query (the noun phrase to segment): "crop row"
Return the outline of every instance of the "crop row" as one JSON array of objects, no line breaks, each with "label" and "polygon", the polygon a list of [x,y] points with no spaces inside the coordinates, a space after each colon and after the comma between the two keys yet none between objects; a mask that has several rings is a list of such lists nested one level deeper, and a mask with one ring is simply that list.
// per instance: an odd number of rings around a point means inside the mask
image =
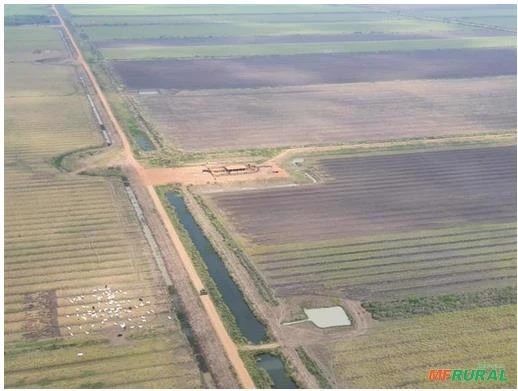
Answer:
[{"label": "crop row", "polygon": [[[491,362],[505,365],[507,377],[510,381],[509,386],[515,385],[515,357],[516,327],[515,323],[516,305],[478,309],[419,317],[400,321],[388,321],[376,326],[372,332],[346,342],[339,342],[328,349],[335,369],[347,368],[347,371],[337,370],[339,387],[363,387],[367,386],[402,387],[406,385],[423,386],[429,385],[425,380],[429,368],[475,367],[481,362]],[[441,343],[437,343],[437,335],[440,335]],[[455,384],[448,382],[448,387]]]},{"label": "crop row", "polygon": [[348,286],[352,285],[354,277],[365,277],[369,280],[384,282],[390,279],[392,274],[396,274],[401,277],[418,270],[433,276],[433,268],[436,272],[455,266],[467,265],[470,267],[477,264],[496,262],[503,260],[508,264],[512,264],[515,245],[505,246],[501,251],[488,251],[476,252],[471,254],[467,251],[452,255],[444,256],[431,256],[427,258],[396,258],[392,263],[386,262],[382,257],[368,263],[345,262],[334,267],[328,267],[324,265],[310,269],[305,268],[293,270],[289,273],[270,271],[265,272],[274,283],[280,283],[302,281],[309,279],[312,281],[321,280],[329,281],[338,279]]},{"label": "crop row", "polygon": [[[123,347],[119,346],[116,352],[99,348],[95,345],[79,348],[83,354],[82,360],[71,361],[61,350],[55,352],[49,351],[35,352],[30,361],[23,363],[24,355],[12,358],[5,367],[11,374],[8,384],[15,384],[19,381],[23,381],[26,386],[40,383],[45,379],[53,379],[52,384],[60,385],[73,384],[79,385],[90,377],[102,382],[106,387],[126,384],[151,379],[155,377],[162,378],[169,368],[174,367],[175,371],[165,377],[169,380],[177,376],[180,384],[189,384],[188,377],[193,375],[192,361],[181,359],[188,353],[175,336],[162,335],[163,341],[150,342],[142,340]],[[178,352],[177,356],[169,355],[170,347],[174,347]],[[85,376],[85,368],[88,368],[89,375]],[[164,385],[172,383],[164,381]],[[79,349],[73,347],[73,352]]]},{"label": "crop row", "polygon": [[[507,202],[511,201],[513,189],[501,189],[508,193],[493,193],[490,189],[483,189],[484,185],[499,188],[505,187],[504,180],[513,180],[513,175],[509,173],[486,179],[480,178],[473,181],[467,180],[461,188],[453,179],[448,186],[441,186],[439,181],[437,189],[421,188],[400,187],[396,185],[371,190],[351,189],[344,195],[341,190],[345,191],[349,188],[331,185],[314,186],[310,189],[296,189],[291,196],[285,197],[276,195],[255,203],[256,208],[266,207],[270,206],[269,210],[282,210],[282,206],[297,205],[301,210],[314,203],[313,210],[321,211],[322,215],[326,214],[325,204],[332,202],[334,207],[342,204],[344,208],[343,212],[347,212],[347,204],[357,206],[351,203],[357,200],[357,204],[366,199],[375,199],[384,190],[386,195],[395,196],[413,196],[415,201],[422,201],[415,198],[428,196],[432,204],[424,211],[417,202],[409,203],[406,207],[407,212],[403,214],[398,208],[402,207],[397,204],[388,204],[384,210],[382,205],[377,204],[371,213],[365,210],[351,210],[348,219],[361,218],[363,214],[386,216],[396,215],[400,216],[414,214],[414,209],[421,210],[424,215],[429,214],[432,209],[438,211],[438,206],[454,205],[457,212],[461,213],[477,207],[497,210],[499,206],[508,208]],[[220,203],[223,208],[227,207],[232,209],[232,214],[252,214],[254,209],[250,210],[248,200],[240,200],[240,202],[225,201]],[[485,196],[483,200],[478,200],[474,197],[470,197],[468,191],[478,191],[481,196]],[[448,197],[432,199],[434,195],[445,192],[449,187],[450,193]],[[260,223],[268,217],[264,215],[254,215],[254,221]],[[500,205],[491,204],[496,200],[501,201]],[[464,203],[460,197],[465,197]]]},{"label": "crop row", "polygon": [[[6,97],[35,96],[70,95],[76,93],[76,86],[70,82],[74,75],[74,68],[71,66],[57,66],[44,64],[22,63],[7,63],[5,72],[10,75],[6,80]],[[37,77],[42,72],[48,76],[45,78]]]},{"label": "crop row", "polygon": [[312,270],[296,270],[288,274],[279,274],[267,273],[273,285],[279,283],[284,284],[301,282],[330,281],[338,280],[345,286],[352,286],[361,284],[393,282],[411,277],[419,277],[423,278],[432,277],[444,272],[454,271],[450,269],[472,270],[478,267],[488,267],[490,264],[492,268],[512,266],[514,260],[513,253],[516,249],[516,245],[504,247],[502,251],[488,252],[477,254],[470,254],[454,255],[446,257],[432,257],[428,259],[408,260],[386,264],[359,265],[355,267],[349,267],[347,261],[335,268],[316,268]]},{"label": "crop row", "polygon": [[[200,386],[201,380],[187,341],[178,326],[149,249],[120,179],[84,177],[58,172],[52,165],[53,159],[62,154],[101,144],[98,130],[92,125],[91,112],[85,97],[77,89],[74,67],[51,61],[37,67],[32,64],[10,65],[6,68],[5,143],[5,313],[4,380],[7,387],[66,388],[117,387],[129,388],[147,383],[162,388],[175,387],[191,388]],[[56,29],[42,28],[6,29],[6,58],[10,60],[31,61],[46,56],[62,58],[65,51]]]},{"label": "crop row", "polygon": [[[502,223],[514,221],[516,214],[516,192],[513,185],[516,175],[516,147],[494,147],[494,148],[433,151],[418,153],[403,153],[394,155],[353,157],[327,160],[320,164],[323,171],[337,179],[321,184],[268,190],[220,193],[210,196],[217,206],[242,236],[255,244],[300,242],[307,239],[317,242],[325,238],[332,239],[365,235],[379,235],[388,231],[407,231],[411,228],[421,230],[428,228],[452,227],[465,224]],[[285,259],[289,260],[291,256],[274,258],[276,260]],[[327,253],[318,252],[315,256],[321,257]],[[398,238],[404,238],[406,234],[400,234]],[[302,258],[311,258],[308,253]]]},{"label": "crop row", "polygon": [[515,244],[516,235],[510,234],[502,237],[480,238],[471,240],[467,239],[462,241],[425,245],[417,243],[412,245],[392,248],[382,248],[375,249],[370,248],[363,250],[349,251],[349,248],[329,254],[310,255],[278,260],[267,260],[262,267],[266,270],[278,270],[276,269],[288,270],[292,268],[307,267],[319,265],[333,265],[346,261],[349,265],[353,262],[362,261],[367,261],[379,258],[388,259],[393,258],[415,256],[419,257],[434,254],[447,254],[452,251],[459,251],[489,248],[502,245]]},{"label": "crop row", "polygon": [[[396,215],[393,219],[384,219],[383,223],[373,224],[370,217],[354,218],[334,217],[338,214],[343,212],[336,211],[314,216],[312,225],[302,232],[296,229],[292,232],[294,226],[306,226],[307,222],[300,218],[292,218],[289,213],[275,213],[282,222],[271,224],[261,229],[255,228],[261,221],[249,218],[244,224],[241,216],[236,224],[245,237],[249,238],[252,243],[261,245],[265,244],[299,242],[305,240],[322,240],[326,238],[342,238],[349,235],[365,235],[369,233],[376,234],[384,232],[382,224],[392,227],[397,231],[412,229],[430,229],[445,226],[452,226],[455,221],[461,220],[479,224],[487,222],[512,222],[516,214],[510,206],[505,210],[498,210],[498,206],[493,210],[482,210],[474,208],[471,212],[465,207],[461,213],[448,213],[434,214],[431,210],[427,214],[430,221],[420,221],[419,218],[426,218],[426,214],[417,214],[411,219],[402,217],[398,219]],[[291,224],[286,220],[293,219]],[[298,211],[306,209],[302,207]]]},{"label": "crop row", "polygon": [[369,237],[357,238],[353,240],[328,241],[307,243],[289,248],[278,246],[269,246],[257,248],[253,252],[258,263],[272,261],[284,261],[292,259],[298,259],[337,254],[355,254],[368,250],[390,250],[405,249],[415,247],[419,248],[437,245],[463,243],[473,240],[484,240],[511,236],[516,234],[516,228],[514,224],[497,224],[451,229],[447,228],[427,231],[412,232],[405,235],[397,234]]},{"label": "crop row", "polygon": [[372,297],[381,298],[405,296],[409,294],[429,294],[509,285],[515,277],[516,252],[515,224],[494,224],[449,228],[385,235],[380,237],[372,236],[341,240],[308,243],[304,245],[289,245],[257,247],[252,252],[252,258],[264,275],[272,288],[281,295],[316,289],[337,289],[346,291],[349,296],[360,298]]},{"label": "crop row", "polygon": [[303,243],[292,243],[281,245],[273,245],[257,246],[249,249],[249,253],[257,256],[266,255],[276,259],[278,255],[282,257],[287,256],[291,253],[298,255],[317,253],[322,250],[340,248],[347,246],[358,247],[373,245],[376,249],[379,245],[383,248],[392,248],[396,242],[396,247],[408,242],[419,241],[424,244],[435,243],[440,243],[446,241],[450,238],[455,241],[460,237],[473,235],[477,237],[480,235],[483,237],[488,236],[497,236],[508,231],[516,231],[516,224],[512,222],[507,224],[491,224],[469,225],[446,228],[427,230],[422,230],[400,233],[385,233],[361,237],[347,238],[343,238],[332,240],[314,241]]}]

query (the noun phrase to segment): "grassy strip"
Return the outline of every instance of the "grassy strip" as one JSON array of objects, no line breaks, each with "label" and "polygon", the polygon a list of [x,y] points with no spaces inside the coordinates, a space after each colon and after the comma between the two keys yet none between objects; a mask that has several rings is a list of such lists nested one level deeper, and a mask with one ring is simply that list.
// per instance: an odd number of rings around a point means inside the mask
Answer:
[{"label": "grassy strip", "polygon": [[124,175],[120,167],[107,167],[105,168],[99,168],[92,170],[83,171],[79,173],[80,175],[91,176],[113,177],[118,177],[122,179],[123,180],[127,181],[127,179]]},{"label": "grassy strip", "polygon": [[227,159],[233,159],[240,158],[249,163],[252,161],[259,164],[266,161],[280,153],[284,148],[254,148],[238,150],[199,152],[187,152],[179,149],[170,148],[163,150],[155,154],[148,159],[149,165],[153,167],[172,167],[184,165],[190,163],[205,163],[208,161],[219,161]]},{"label": "grassy strip", "polygon": [[209,45],[187,46],[159,46],[116,48],[107,48],[102,50],[103,54],[108,58],[112,60],[163,59],[168,58],[182,59],[201,58],[217,58],[304,54],[321,53],[361,53],[394,52],[426,50],[495,48],[516,47],[516,37],[503,37],[481,37],[467,38],[411,40],[344,42],[303,43],[262,44],[246,45]]},{"label": "grassy strip", "polygon": [[279,304],[277,300],[272,293],[265,281],[252,262],[229,233],[225,227],[204,201],[201,196],[195,194],[188,189],[195,200],[200,206],[211,223],[220,235],[222,236],[225,243],[236,256],[253,280],[259,292],[265,301],[273,305]]},{"label": "grassy strip", "polygon": [[[264,263],[290,261],[296,258],[307,259],[305,258],[325,257],[330,260],[333,256],[350,255],[354,256],[356,255],[363,256],[367,253],[376,252],[380,251],[384,254],[393,254],[402,251],[402,255],[406,255],[409,248],[411,253],[419,250],[419,252],[424,254],[423,246],[428,247],[433,246],[432,249],[436,249],[440,246],[455,246],[446,248],[451,250],[470,249],[464,245],[471,242],[474,246],[480,244],[479,241],[498,240],[506,240],[516,235],[516,230],[514,226],[497,230],[457,232],[448,232],[442,235],[440,230],[438,235],[434,236],[423,236],[414,238],[410,237],[402,237],[391,240],[383,240],[361,243],[346,243],[335,246],[321,246],[303,249],[296,251],[286,251],[277,253],[273,252],[265,255],[257,255],[257,259]],[[460,248],[456,247],[460,244]]]},{"label": "grassy strip", "polygon": [[[174,286],[168,286],[168,291],[171,303],[172,314],[177,318],[183,334],[186,338],[191,348],[201,373],[208,373],[209,371],[206,359],[202,352],[198,338],[193,332],[192,327],[187,315],[183,301],[176,292]],[[200,376],[201,380],[201,384],[204,384],[204,377]]]},{"label": "grassy strip", "polygon": [[109,339],[91,340],[85,340],[71,341],[57,338],[59,339],[26,342],[18,343],[6,344],[6,348],[4,352],[5,357],[13,358],[19,355],[37,351],[41,352],[58,350],[64,348],[70,348],[74,347],[81,348],[90,346],[101,345],[108,343]]},{"label": "grassy strip", "polygon": [[147,149],[143,147],[141,143],[151,146],[150,150],[154,150],[155,148],[150,138],[146,132],[142,131],[137,122],[133,113],[127,108],[119,97],[115,97],[114,94],[110,94],[110,104],[118,120],[123,122],[126,133],[130,135],[134,145],[135,146],[140,149],[146,151]]},{"label": "grassy strip", "polygon": [[79,158],[86,156],[92,156],[99,152],[100,149],[104,148],[104,145],[100,145],[96,146],[92,146],[74,150],[72,151],[66,152],[55,157],[51,161],[52,166],[58,170],[64,172],[70,172],[70,170],[66,167],[65,162],[66,159],[71,157],[77,154]]},{"label": "grassy strip", "polygon": [[179,188],[172,186],[160,186],[155,188],[160,199],[187,252],[192,260],[197,273],[200,277],[204,284],[205,288],[211,297],[225,326],[233,340],[239,343],[245,343],[247,342],[241,333],[237,325],[235,318],[225,302],[215,283],[211,277],[205,264],[200,254],[193,244],[187,231],[179,220],[174,209],[167,200],[166,193],[169,191],[179,191]]},{"label": "grassy strip", "polygon": [[293,171],[292,160],[296,158],[304,158],[311,159],[316,161],[331,158],[388,155],[402,153],[418,153],[430,150],[444,150],[466,148],[495,147],[501,146],[516,145],[515,133],[493,132],[488,133],[470,134],[462,134],[451,136],[406,137],[395,140],[386,139],[382,140],[362,141],[350,142],[345,145],[336,144],[334,145],[305,145],[302,147],[315,147],[330,148],[327,150],[319,150],[296,154],[292,155],[282,163],[282,167],[290,172]]},{"label": "grassy strip", "polygon": [[303,255],[308,253],[317,255],[321,255],[323,250],[333,247],[337,248],[342,247],[362,247],[381,246],[381,248],[396,247],[392,243],[403,240],[409,243],[415,241],[420,244],[436,243],[438,238],[441,241],[448,242],[449,236],[461,237],[473,235],[481,235],[487,233],[491,234],[493,231],[516,230],[516,223],[498,223],[496,224],[468,224],[461,226],[451,228],[441,228],[420,230],[409,233],[383,233],[378,235],[364,236],[352,238],[324,240],[323,241],[304,243],[293,243],[274,245],[259,245],[254,248],[252,254],[259,256],[261,255],[270,257],[280,260],[284,257],[298,256]]},{"label": "grassy strip", "polygon": [[412,296],[399,300],[387,302],[366,302],[361,305],[372,314],[373,318],[377,320],[387,320],[408,318],[416,316],[427,315],[440,312],[449,312],[480,307],[485,307],[500,306],[510,304],[516,304],[516,285],[503,288],[492,288],[477,292],[472,293],[452,294],[428,297],[420,296]]},{"label": "grassy strip", "polygon": [[321,369],[309,356],[302,346],[295,349],[297,353],[307,369],[317,380],[320,388],[327,389],[333,388],[323,373]]}]

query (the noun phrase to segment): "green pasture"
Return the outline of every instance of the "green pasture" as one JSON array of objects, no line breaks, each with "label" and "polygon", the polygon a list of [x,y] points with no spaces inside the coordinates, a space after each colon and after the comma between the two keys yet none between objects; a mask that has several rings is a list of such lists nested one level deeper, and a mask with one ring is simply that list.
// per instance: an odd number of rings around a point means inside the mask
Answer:
[{"label": "green pasture", "polygon": [[191,23],[164,25],[139,25],[128,28],[128,26],[99,26],[83,27],[81,31],[87,34],[91,41],[101,41],[115,39],[135,39],[205,37],[218,36],[246,36],[269,35],[274,36],[285,35],[324,34],[382,33],[403,33],[407,34],[441,32],[466,30],[467,27],[437,22],[409,19],[396,18],[377,21],[372,21],[308,22],[293,23],[240,21],[224,22]]},{"label": "green pasture", "polygon": [[120,25],[137,24],[141,25],[146,24],[212,23],[218,22],[223,23],[240,23],[244,22],[257,23],[301,23],[344,22],[373,21],[393,18],[393,16],[387,13],[366,11],[366,12],[332,13],[290,13],[256,14],[252,13],[246,14],[219,14],[215,15],[211,14],[189,15],[170,15],[116,16],[106,15],[84,16],[78,16],[73,18],[74,23],[79,26],[100,25]]},{"label": "green pasture", "polygon": [[234,14],[291,13],[326,13],[349,12],[360,12],[364,11],[360,7],[345,5],[339,5],[335,6],[331,5],[217,5],[213,4],[193,5],[146,5],[142,4],[134,5],[89,5],[67,5],[66,8],[73,16],[82,15],[109,15],[113,16],[124,15],[192,15],[215,14]]},{"label": "green pasture", "polygon": [[354,53],[429,50],[454,49],[494,48],[503,47],[516,47],[516,37],[476,37],[474,38],[418,40],[384,41],[340,42],[322,43],[304,43],[241,45],[211,45],[156,47],[151,46],[119,48],[107,48],[102,50],[106,58],[113,60],[130,60],[176,58],[182,59],[191,58],[219,58],[276,55],[288,55],[318,53]]},{"label": "green pasture", "polygon": [[14,16],[41,15],[48,15],[50,10],[49,5],[43,4],[11,4],[4,6],[4,17]]}]

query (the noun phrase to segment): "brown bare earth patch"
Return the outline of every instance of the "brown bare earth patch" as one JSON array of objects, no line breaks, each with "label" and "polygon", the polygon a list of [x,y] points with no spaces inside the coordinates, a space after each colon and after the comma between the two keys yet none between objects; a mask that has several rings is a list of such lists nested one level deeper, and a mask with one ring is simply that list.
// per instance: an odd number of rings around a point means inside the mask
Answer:
[{"label": "brown bare earth patch", "polygon": [[204,165],[196,166],[189,166],[174,168],[153,168],[145,170],[143,175],[147,184],[155,186],[175,183],[180,184],[191,185],[217,184],[222,184],[240,182],[244,182],[282,178],[289,178],[288,172],[274,164],[259,168],[259,171],[250,173],[242,174],[219,175],[215,176],[206,171],[208,167]]},{"label": "brown bare earth patch", "polygon": [[58,320],[56,290],[52,289],[47,291],[30,293],[25,294],[24,298],[25,308],[25,324],[23,328],[23,337],[29,340],[36,340],[44,338],[52,338],[61,337]]},{"label": "brown bare earth patch", "polygon": [[516,77],[505,77],[451,80],[426,80],[271,88],[244,90],[165,91],[152,95],[135,95],[161,134],[171,143],[187,150],[235,149],[295,145],[340,143],[364,140],[385,140],[398,138],[513,131],[516,121]]}]

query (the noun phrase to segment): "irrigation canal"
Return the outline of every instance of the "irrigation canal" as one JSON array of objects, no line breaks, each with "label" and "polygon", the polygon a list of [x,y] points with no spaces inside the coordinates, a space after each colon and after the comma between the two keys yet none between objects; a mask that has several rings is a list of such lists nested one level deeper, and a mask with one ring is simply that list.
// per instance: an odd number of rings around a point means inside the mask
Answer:
[{"label": "irrigation canal", "polygon": [[273,383],[272,388],[277,389],[294,389],[298,388],[297,386],[289,376],[287,376],[283,361],[277,356],[266,353],[263,353],[256,356],[256,361],[257,365],[267,371]]},{"label": "irrigation canal", "polygon": [[246,339],[252,343],[257,344],[265,340],[267,336],[266,327],[255,317],[238,286],[230,276],[223,261],[204,234],[188,209],[182,196],[177,191],[168,191],[166,196],[170,205],[174,207],[177,217],[189,235],[192,242],[202,258],[225,303],[232,313],[236,320],[237,325],[241,333]]}]

